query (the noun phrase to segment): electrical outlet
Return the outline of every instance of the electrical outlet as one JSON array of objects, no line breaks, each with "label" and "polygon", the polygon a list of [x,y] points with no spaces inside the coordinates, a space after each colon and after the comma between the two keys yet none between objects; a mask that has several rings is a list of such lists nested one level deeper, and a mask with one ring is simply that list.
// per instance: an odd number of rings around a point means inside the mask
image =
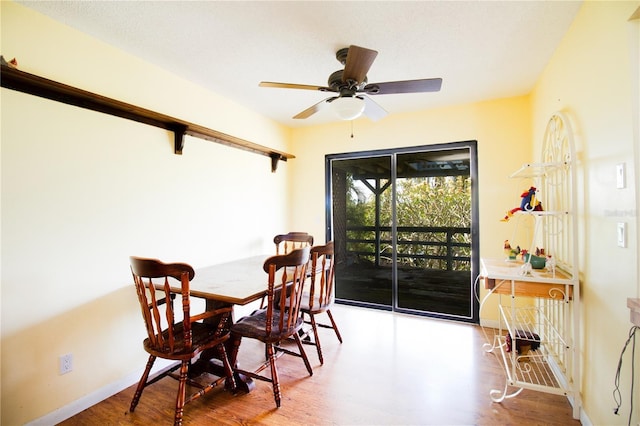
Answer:
[{"label": "electrical outlet", "polygon": [[68,373],[72,371],[73,367],[73,356],[70,352],[69,354],[61,355],[59,358],[59,373],[60,375]]}]

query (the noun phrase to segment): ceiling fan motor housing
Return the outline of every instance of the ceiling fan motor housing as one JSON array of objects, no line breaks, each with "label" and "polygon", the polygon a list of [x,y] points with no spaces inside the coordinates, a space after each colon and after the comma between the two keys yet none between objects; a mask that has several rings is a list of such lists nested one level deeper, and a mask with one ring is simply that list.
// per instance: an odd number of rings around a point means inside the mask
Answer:
[{"label": "ceiling fan motor housing", "polygon": [[343,81],[343,76],[344,70],[339,70],[332,73],[329,77],[328,82],[328,86],[332,89],[337,92],[342,92],[346,90],[351,91],[354,93],[364,87],[369,80],[365,77],[364,81],[360,82],[350,81]]},{"label": "ceiling fan motor housing", "polygon": [[344,66],[346,63],[346,61],[349,49],[348,47],[340,49],[336,52],[336,59]]}]

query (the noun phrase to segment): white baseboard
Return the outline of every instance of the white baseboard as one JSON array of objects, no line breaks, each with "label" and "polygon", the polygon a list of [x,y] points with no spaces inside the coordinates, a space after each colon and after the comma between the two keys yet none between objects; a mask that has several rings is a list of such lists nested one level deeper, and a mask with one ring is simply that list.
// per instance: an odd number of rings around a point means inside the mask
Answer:
[{"label": "white baseboard", "polygon": [[[144,370],[143,369],[132,373],[89,394],[39,418],[25,424],[25,426],[47,426],[59,423],[106,399],[138,382]],[[157,359],[152,370],[151,375],[152,375],[174,363],[166,360]]]},{"label": "white baseboard", "polygon": [[582,426],[593,426],[593,424],[590,419],[587,415],[584,410],[584,407],[581,407],[580,412],[580,421]]}]

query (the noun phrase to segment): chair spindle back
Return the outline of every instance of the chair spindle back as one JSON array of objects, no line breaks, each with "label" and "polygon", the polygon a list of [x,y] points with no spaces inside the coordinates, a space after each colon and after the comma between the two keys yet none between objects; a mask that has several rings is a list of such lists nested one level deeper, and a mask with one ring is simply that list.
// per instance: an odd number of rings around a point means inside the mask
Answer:
[{"label": "chair spindle back", "polygon": [[[130,257],[131,268],[136,290],[149,339],[149,344],[157,350],[162,350],[168,348],[173,352],[181,349],[189,351],[192,347],[190,316],[189,284],[195,273],[190,265],[182,263],[165,264],[159,260],[134,257]],[[181,283],[182,317],[176,318],[176,310],[174,304],[175,295],[170,290],[170,278],[176,279]],[[185,347],[181,348],[175,347],[178,340]],[[188,320],[181,323],[183,318]]]},{"label": "chair spindle back", "polygon": [[274,238],[274,243],[276,246],[276,255],[287,254],[296,249],[307,247],[311,247],[314,241],[314,237],[305,232],[288,232],[290,233],[277,235]]},{"label": "chair spindle back", "polygon": [[[269,274],[267,298],[266,331],[268,335],[273,331],[280,333],[285,330],[294,330],[300,317],[300,308],[306,277],[307,267],[310,255],[310,247],[292,250],[289,254],[272,256],[264,262],[263,269]],[[274,323],[274,311],[280,309],[280,315],[275,315],[278,322]],[[278,291],[280,289],[287,291]]]},{"label": "chair spindle back", "polygon": [[310,283],[310,293],[312,297],[309,298],[309,307],[311,311],[315,308],[314,303],[318,303],[318,308],[328,306],[333,303],[334,295],[334,243],[331,241],[323,246],[313,246],[310,251],[311,260]]}]

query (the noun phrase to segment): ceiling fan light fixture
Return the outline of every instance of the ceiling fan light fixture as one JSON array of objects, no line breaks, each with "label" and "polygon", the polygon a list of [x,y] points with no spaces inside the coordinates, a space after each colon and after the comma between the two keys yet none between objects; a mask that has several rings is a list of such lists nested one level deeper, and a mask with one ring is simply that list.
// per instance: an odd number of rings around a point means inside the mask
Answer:
[{"label": "ceiling fan light fixture", "polygon": [[331,107],[334,112],[340,119],[345,120],[352,120],[358,118],[363,112],[365,108],[365,102],[362,98],[354,96],[344,96],[338,98],[331,102]]}]

